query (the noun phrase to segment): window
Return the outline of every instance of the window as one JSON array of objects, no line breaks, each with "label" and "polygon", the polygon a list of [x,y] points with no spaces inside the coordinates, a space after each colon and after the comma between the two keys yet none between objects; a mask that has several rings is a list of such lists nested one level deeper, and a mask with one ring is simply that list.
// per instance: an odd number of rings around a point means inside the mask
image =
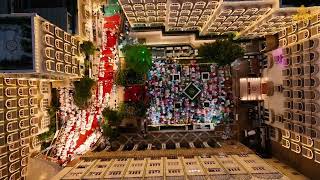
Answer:
[{"label": "window", "polygon": [[140,163],[134,163],[133,162],[132,167],[140,167],[144,164]]},{"label": "window", "polygon": [[260,170],[261,171],[266,169],[263,167],[252,167],[252,169],[256,171]]},{"label": "window", "polygon": [[207,165],[210,164],[215,164],[215,162],[211,161],[206,161],[203,163]]},{"label": "window", "polygon": [[174,166],[179,165],[179,162],[168,162],[169,167],[170,166]]},{"label": "window", "polygon": [[240,168],[239,167],[236,167],[232,168],[228,168],[228,171],[240,171]]},{"label": "window", "polygon": [[102,172],[90,172],[89,175],[92,176],[98,176],[102,174]]},{"label": "window", "polygon": [[78,173],[70,173],[70,176],[76,176],[76,177],[81,175],[83,173],[80,172],[76,172]]},{"label": "window", "polygon": [[208,168],[208,171],[211,172],[220,172],[222,170],[219,168]]},{"label": "window", "polygon": [[97,165],[96,168],[106,168],[108,166],[106,165]]},{"label": "window", "polygon": [[118,161],[127,161],[127,159],[125,158],[121,159],[116,160]]},{"label": "window", "polygon": [[124,167],[126,165],[124,164],[115,164],[114,167]]},{"label": "window", "polygon": [[255,160],[243,160],[247,163],[255,163]]},{"label": "window", "polygon": [[151,163],[148,165],[153,166],[160,166],[160,163]]},{"label": "window", "polygon": [[107,158],[106,158],[102,159],[100,159],[100,162],[107,162],[111,160]]},{"label": "window", "polygon": [[186,162],[186,165],[195,165],[197,163],[195,162]]},{"label": "window", "polygon": [[160,170],[149,170],[148,173],[151,174],[160,174]]},{"label": "window", "polygon": [[233,163],[233,161],[231,160],[222,160],[222,162],[221,160],[222,164],[226,164]]},{"label": "window", "polygon": [[129,171],[130,176],[131,175],[136,174],[134,175],[141,174],[141,171]]},{"label": "window", "polygon": [[169,169],[168,172],[171,173],[180,173],[181,170],[179,169]]},{"label": "window", "polygon": [[111,171],[110,170],[109,175],[120,175],[121,173],[121,171]]},{"label": "window", "polygon": [[168,159],[179,159],[175,156],[170,156],[168,157],[166,158]]},{"label": "window", "polygon": [[80,165],[76,168],[79,169],[83,169],[87,167],[84,165]]}]

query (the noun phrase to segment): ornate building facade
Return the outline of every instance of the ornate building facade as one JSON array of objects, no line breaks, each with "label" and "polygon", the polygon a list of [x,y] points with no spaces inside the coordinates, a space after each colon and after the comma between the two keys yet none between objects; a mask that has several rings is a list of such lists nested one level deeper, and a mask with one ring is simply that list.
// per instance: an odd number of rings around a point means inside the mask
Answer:
[{"label": "ornate building facade", "polygon": [[36,79],[6,78],[0,77],[0,126],[1,130],[0,141],[0,153],[1,169],[0,178],[18,179],[26,176],[27,167],[29,153],[35,150],[39,150],[40,148],[39,140],[37,139],[37,135],[47,131],[50,123],[50,119],[47,110],[51,100],[51,88],[48,82]]},{"label": "ornate building facade", "polygon": [[242,145],[237,144],[235,145],[224,145],[220,148],[193,148],[189,149],[179,148],[172,150],[140,150],[91,153],[81,157],[80,161],[71,167],[67,167],[52,179],[141,179],[216,179],[237,178],[246,179],[256,178],[289,179],[269,165],[256,155]]}]

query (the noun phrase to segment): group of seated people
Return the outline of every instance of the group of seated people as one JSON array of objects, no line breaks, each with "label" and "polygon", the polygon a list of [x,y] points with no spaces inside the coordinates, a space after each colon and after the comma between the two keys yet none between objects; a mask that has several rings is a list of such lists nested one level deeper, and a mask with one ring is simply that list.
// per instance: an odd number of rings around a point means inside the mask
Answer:
[{"label": "group of seated people", "polygon": [[[82,110],[77,107],[74,103],[73,96],[73,91],[68,88],[62,88],[59,90],[60,114],[60,119],[64,122],[63,126],[60,131],[60,133],[55,143],[56,145],[56,155],[60,160],[65,161],[72,156],[73,156],[74,152],[78,146],[78,140],[81,135],[85,135],[87,131],[91,130],[95,115],[97,111],[93,109],[86,110]],[[90,146],[86,146],[86,150],[90,149]]]},{"label": "group of seated people", "polygon": [[[170,124],[212,123],[218,123],[226,118],[231,111],[232,101],[231,83],[231,78],[224,68],[219,68],[213,64],[197,64],[194,60],[189,64],[178,64],[170,60],[162,59],[156,59],[150,72],[148,78],[148,90],[151,101],[150,107],[147,112],[148,116],[147,116],[153,125]],[[187,96],[185,89],[191,84],[192,84],[201,92],[193,99]]]}]

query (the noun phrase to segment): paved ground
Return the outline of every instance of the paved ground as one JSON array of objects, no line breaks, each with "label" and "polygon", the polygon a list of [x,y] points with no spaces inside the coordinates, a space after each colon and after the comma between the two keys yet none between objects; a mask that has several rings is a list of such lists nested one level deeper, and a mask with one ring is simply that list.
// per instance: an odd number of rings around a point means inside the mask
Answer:
[{"label": "paved ground", "polygon": [[[197,131],[199,132],[193,131],[185,132],[163,131],[149,132],[145,137],[141,134],[137,133],[122,133],[117,139],[117,140],[112,142],[112,149],[115,150],[121,145],[128,144],[134,145],[136,144],[143,145],[152,144],[156,146],[160,146],[161,149],[161,144],[164,143],[168,145],[166,146],[173,145],[179,142],[181,146],[188,146],[188,142],[193,142],[197,146],[203,146],[202,142],[208,142],[210,146],[214,146],[215,142],[220,141],[223,133],[224,128],[220,127],[215,131]],[[232,126],[230,135],[235,137],[237,132]]]},{"label": "paved ground", "polygon": [[37,158],[30,158],[29,160],[28,167],[27,180],[48,180],[55,176],[58,172],[62,170],[63,168],[52,162]]},{"label": "paved ground", "polygon": [[308,178],[303,175],[299,173],[295,170],[291,168],[287,165],[279,161],[278,159],[273,158],[271,159],[264,159],[267,163],[275,168],[286,176],[290,179],[295,180],[308,180]]}]

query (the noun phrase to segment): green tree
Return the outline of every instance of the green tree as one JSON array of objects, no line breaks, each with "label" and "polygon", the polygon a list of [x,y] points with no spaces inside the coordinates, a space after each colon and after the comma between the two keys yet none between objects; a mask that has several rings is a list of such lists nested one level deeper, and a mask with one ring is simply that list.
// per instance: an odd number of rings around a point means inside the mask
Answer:
[{"label": "green tree", "polygon": [[147,46],[140,44],[137,44],[133,45],[127,45],[121,50],[123,51],[125,56],[125,60],[129,68],[138,73],[140,73],[144,74],[148,72],[152,65],[152,55],[150,50]]},{"label": "green tree", "polygon": [[223,66],[231,64],[234,61],[238,58],[240,58],[244,56],[244,49],[238,44],[232,41],[233,36],[231,35],[226,39],[218,40],[212,43],[206,43],[200,46],[199,51],[199,56],[200,56],[211,62],[217,63],[219,66]]},{"label": "green tree", "polygon": [[92,88],[95,84],[95,81],[87,76],[85,76],[79,81],[74,82],[75,92],[73,96],[74,96],[74,101],[77,106],[81,108],[83,108],[87,106],[88,105],[88,101],[91,97],[92,95],[92,91],[91,93]]},{"label": "green tree", "polygon": [[84,41],[80,46],[81,52],[83,52],[86,56],[93,55],[94,53],[97,49],[91,41]]},{"label": "green tree", "polygon": [[105,119],[110,125],[115,126],[120,124],[122,119],[122,115],[117,111],[110,108],[111,107],[107,107],[103,110],[102,114]]},{"label": "green tree", "polygon": [[56,132],[57,128],[56,130],[56,113],[58,109],[57,107],[53,106],[51,106],[48,110],[48,114],[50,118],[50,122],[49,129],[48,131],[39,135],[38,134],[38,138],[42,141],[47,141],[51,140],[54,136]]},{"label": "green tree", "polygon": [[117,128],[113,128],[108,125],[109,124],[104,124],[103,126],[102,124],[103,135],[106,137],[110,137],[108,138],[114,139],[118,137],[119,136],[119,132]]},{"label": "green tree", "polygon": [[136,84],[143,84],[145,81],[145,74],[138,72],[133,71],[135,70],[129,69],[118,69],[117,73],[116,74],[115,82],[117,85],[124,86]]},{"label": "green tree", "polygon": [[146,105],[142,102],[124,102],[126,103],[122,103],[119,108],[119,113],[122,114],[123,117],[131,118],[140,117],[145,117],[147,110],[147,109]]}]

